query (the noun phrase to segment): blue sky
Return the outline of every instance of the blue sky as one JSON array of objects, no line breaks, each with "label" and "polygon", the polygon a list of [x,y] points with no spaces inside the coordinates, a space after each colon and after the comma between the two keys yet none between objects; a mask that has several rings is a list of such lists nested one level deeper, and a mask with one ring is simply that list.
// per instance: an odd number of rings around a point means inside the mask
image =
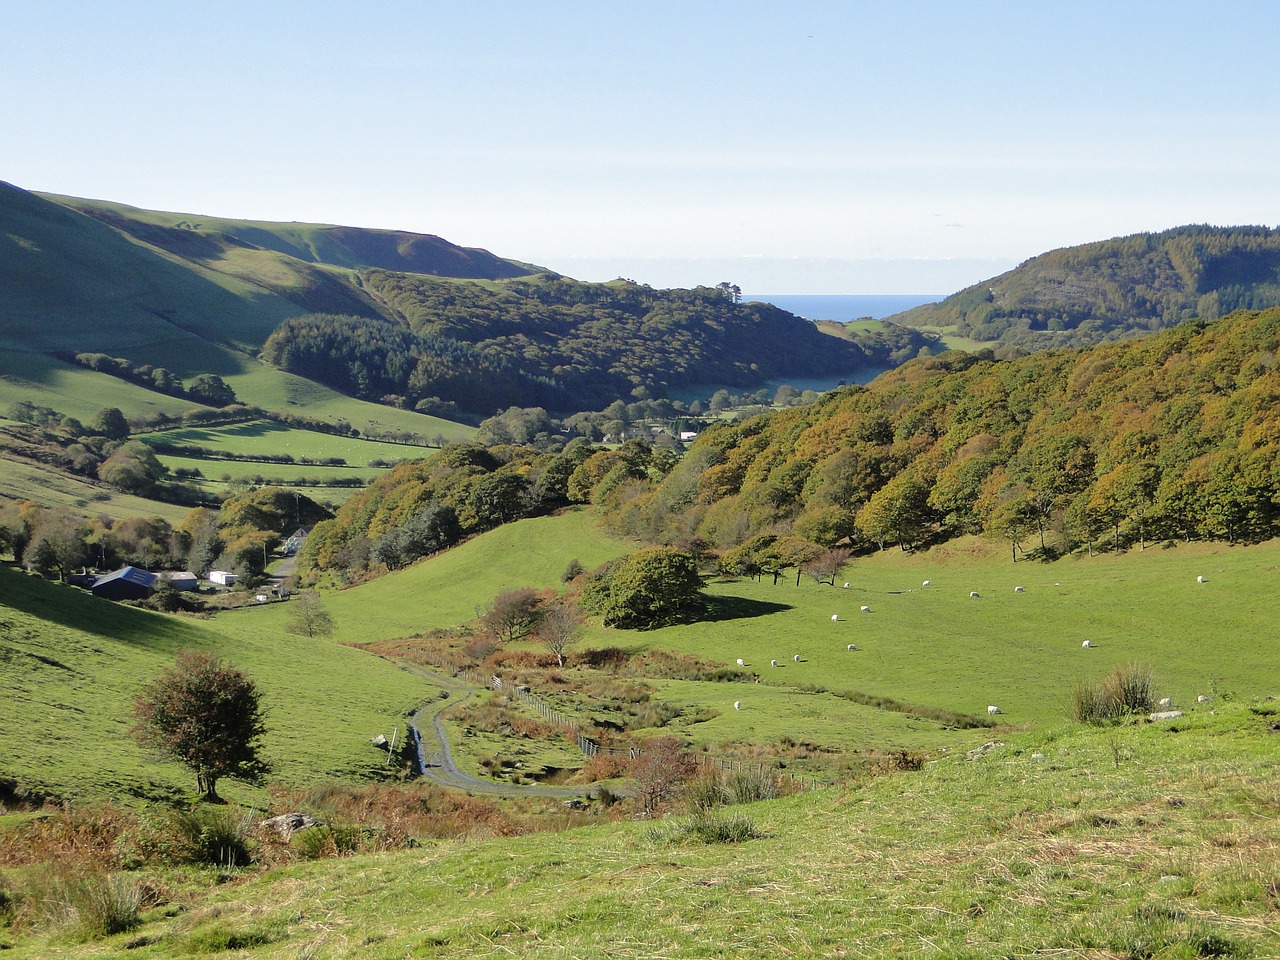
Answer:
[{"label": "blue sky", "polygon": [[1280,224],[1280,89],[1272,70],[1280,7],[1271,0],[1111,2],[856,2],[396,2],[38,2],[10,0],[0,38],[0,178],[25,188],[226,217],[327,222],[428,232],[595,281],[623,275],[661,287],[733,281],[752,293],[950,293],[1052,248],[1189,222]]}]

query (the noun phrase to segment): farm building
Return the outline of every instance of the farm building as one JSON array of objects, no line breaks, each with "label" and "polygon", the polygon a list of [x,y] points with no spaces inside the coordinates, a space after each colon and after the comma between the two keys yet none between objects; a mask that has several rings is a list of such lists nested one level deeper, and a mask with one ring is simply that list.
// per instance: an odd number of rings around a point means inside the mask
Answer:
[{"label": "farm building", "polygon": [[112,600],[135,600],[149,597],[158,578],[156,574],[131,566],[127,566],[122,569],[98,578],[90,589],[97,596]]},{"label": "farm building", "polygon": [[175,589],[185,591],[198,591],[198,579],[194,573],[187,571],[166,571],[159,574],[161,578],[168,581]]},{"label": "farm building", "polygon": [[212,570],[209,574],[209,580],[214,583],[223,586],[230,586],[235,584],[239,578],[237,574],[231,572],[218,570]]}]

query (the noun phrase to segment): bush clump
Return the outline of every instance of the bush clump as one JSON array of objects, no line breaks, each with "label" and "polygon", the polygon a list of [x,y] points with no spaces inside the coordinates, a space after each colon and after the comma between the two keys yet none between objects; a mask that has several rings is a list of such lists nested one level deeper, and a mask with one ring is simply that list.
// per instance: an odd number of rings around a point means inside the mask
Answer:
[{"label": "bush clump", "polygon": [[1115,721],[1127,716],[1148,713],[1153,710],[1155,703],[1153,674],[1148,668],[1136,663],[1115,667],[1100,683],[1080,682],[1072,691],[1072,716],[1077,722],[1100,723]]},{"label": "bush clump", "polygon": [[201,805],[192,809],[175,813],[172,826],[182,849],[182,855],[187,861],[225,867],[245,866],[253,861],[249,843],[250,821],[248,817],[238,815],[231,809],[208,805]]},{"label": "bush clump", "polygon": [[133,880],[121,874],[108,872],[97,868],[77,869],[61,866],[49,866],[30,875],[25,890],[12,894],[27,916],[53,924],[72,928],[84,939],[96,939],[132,930],[139,925],[143,898],[142,888]]},{"label": "bush clump", "polygon": [[738,843],[760,838],[764,835],[749,818],[737,814],[727,815],[720,811],[699,810],[687,817],[662,823],[651,828],[649,832],[650,840],[657,843],[697,842],[705,844]]}]

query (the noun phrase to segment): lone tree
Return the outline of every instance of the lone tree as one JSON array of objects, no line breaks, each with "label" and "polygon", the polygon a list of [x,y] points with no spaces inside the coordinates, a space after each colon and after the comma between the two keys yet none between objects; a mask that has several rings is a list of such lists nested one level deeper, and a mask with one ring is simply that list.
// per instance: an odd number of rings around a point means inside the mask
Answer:
[{"label": "lone tree", "polygon": [[541,599],[536,591],[530,588],[518,588],[500,592],[488,606],[480,611],[480,626],[503,642],[512,642],[524,636],[537,625],[542,613],[540,607]]},{"label": "lone tree", "polygon": [[289,605],[290,613],[286,621],[285,630],[294,635],[310,637],[329,637],[335,630],[335,620],[325,607],[318,592],[311,590],[301,592]]},{"label": "lone tree", "polygon": [[258,755],[259,741],[265,730],[260,692],[252,681],[235,668],[224,664],[214,655],[192,650],[181,650],[174,665],[135,696],[133,711],[136,722],[129,732],[143,745],[184,763],[196,773],[197,787],[208,801],[218,802],[217,781],[225,776],[251,783],[259,783],[269,767]]},{"label": "lone tree", "polygon": [[584,608],[602,617],[604,625],[625,628],[647,629],[661,625],[698,601],[702,584],[695,561],[689,554],[670,548],[653,546],[609,563],[592,574],[585,584],[581,601]]},{"label": "lone tree", "polygon": [[548,607],[541,617],[536,628],[537,639],[556,657],[560,667],[564,667],[566,651],[576,642],[581,632],[582,617],[577,608],[568,602],[562,601]]}]

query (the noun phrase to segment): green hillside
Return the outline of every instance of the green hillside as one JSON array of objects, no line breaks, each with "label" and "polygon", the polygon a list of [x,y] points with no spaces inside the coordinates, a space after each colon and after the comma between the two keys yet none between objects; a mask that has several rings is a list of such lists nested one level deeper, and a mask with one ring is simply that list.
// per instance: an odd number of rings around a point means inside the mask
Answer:
[{"label": "green hillside", "polygon": [[[374,776],[386,757],[369,748],[368,739],[404,722],[404,713],[435,692],[378,658],[325,641],[297,637],[247,617],[200,620],[161,615],[102,600],[76,588],[52,584],[0,566],[0,670],[6,695],[0,699],[0,775],[38,792],[76,798],[163,798],[193,793],[194,783],[184,768],[148,757],[127,735],[132,698],[142,684],[170,665],[178,649],[191,647],[213,652],[246,671],[264,690],[269,717],[265,751],[279,781],[300,784]],[[228,783],[229,797],[261,803],[262,792]]]},{"label": "green hillside", "polygon": [[318,224],[236,220],[192,214],[151,211],[117,203],[44,194],[49,199],[110,224],[148,243],[187,257],[200,250],[216,258],[234,247],[271,251],[303,263],[359,270],[373,268],[446,277],[496,280],[546,272],[544,268],[500,258],[483,249],[461,247],[435,236],[400,231]]},{"label": "green hillside", "polygon": [[[976,759],[960,757],[826,791],[663,822],[614,824],[513,838],[429,841],[413,850],[282,866],[244,882],[162,894],[137,929],[87,944],[46,929],[0,933],[13,958],[234,955],[263,960],[511,956],[652,958],[828,956],[953,958],[1054,956],[1180,960],[1207,957],[1268,958],[1280,953],[1276,921],[1280,831],[1275,813],[1275,705],[1227,704],[1198,710],[1175,722],[1102,729],[1070,728],[1001,738]],[[732,826],[743,840],[717,843]]]},{"label": "green hillside", "polygon": [[1280,232],[1264,227],[1213,227],[1200,225],[1181,227],[1155,234],[1141,234],[1052,251],[1030,259],[1013,270],[959,292],[938,303],[923,305],[889,319],[898,324],[939,330],[962,337],[1031,349],[1085,346],[1144,334],[1197,318],[1209,322],[1238,309],[1260,310],[1280,305]]},{"label": "green hillside", "polygon": [[138,242],[93,219],[8,184],[0,184],[0,286],[6,292],[0,314],[0,349],[24,353],[99,351],[163,365],[183,375],[196,372],[227,374],[239,369],[235,349],[259,345],[277,324],[303,308],[263,289]]}]

